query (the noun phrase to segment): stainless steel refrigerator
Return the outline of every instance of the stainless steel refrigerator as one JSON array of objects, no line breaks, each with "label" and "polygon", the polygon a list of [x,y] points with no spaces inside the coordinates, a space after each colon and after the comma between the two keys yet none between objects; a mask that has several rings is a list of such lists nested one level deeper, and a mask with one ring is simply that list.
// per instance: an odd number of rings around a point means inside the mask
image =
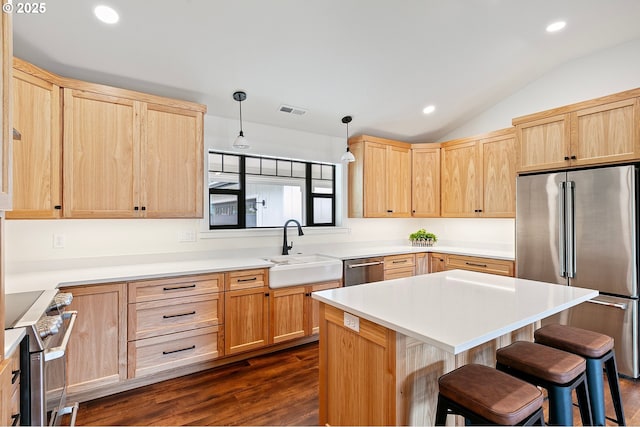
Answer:
[{"label": "stainless steel refrigerator", "polygon": [[614,338],[617,363],[620,374],[635,378],[639,377],[638,346],[638,282],[637,278],[638,260],[637,250],[638,226],[637,210],[638,170],[636,166],[619,166],[519,176],[517,180],[516,217],[516,277],[599,290],[600,296],[550,318],[545,321],[567,324],[604,333]]}]

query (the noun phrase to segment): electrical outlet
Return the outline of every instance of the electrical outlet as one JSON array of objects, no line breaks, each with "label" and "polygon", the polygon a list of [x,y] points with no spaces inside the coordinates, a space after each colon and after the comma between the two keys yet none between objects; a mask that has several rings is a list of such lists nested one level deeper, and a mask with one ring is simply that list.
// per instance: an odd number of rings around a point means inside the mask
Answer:
[{"label": "electrical outlet", "polygon": [[53,237],[53,248],[64,248],[65,246],[66,238],[64,234],[54,234]]},{"label": "electrical outlet", "polygon": [[346,312],[344,312],[344,326],[355,331],[355,332],[359,332],[359,318],[353,315]]},{"label": "electrical outlet", "polygon": [[184,231],[179,233],[179,242],[195,242],[196,240],[196,232],[192,230],[190,231]]}]

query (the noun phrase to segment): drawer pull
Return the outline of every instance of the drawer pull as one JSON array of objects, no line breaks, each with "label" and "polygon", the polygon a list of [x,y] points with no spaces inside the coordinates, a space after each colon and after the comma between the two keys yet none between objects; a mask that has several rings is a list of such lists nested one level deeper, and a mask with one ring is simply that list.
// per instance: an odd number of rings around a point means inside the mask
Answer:
[{"label": "drawer pull", "polygon": [[163,355],[166,355],[180,352],[185,351],[191,350],[196,348],[195,344],[194,346],[193,344],[192,346],[176,350],[168,351],[162,351]]},{"label": "drawer pull", "polygon": [[405,263],[409,261],[406,259],[402,259],[404,260],[395,260],[391,262],[394,264]]},{"label": "drawer pull", "polygon": [[253,276],[255,277],[244,279],[239,279],[236,281],[241,282],[247,282],[256,281],[257,279],[257,277]]},{"label": "drawer pull", "polygon": [[482,264],[470,262],[465,262],[466,265],[478,267],[487,268],[487,264]]},{"label": "drawer pull", "polygon": [[168,291],[184,289],[195,288],[196,286],[196,284],[192,284],[190,285],[181,286],[173,287],[164,287],[163,289],[164,291]]},{"label": "drawer pull", "polygon": [[21,372],[19,368],[18,370],[14,370],[12,371],[12,375],[11,384],[15,384],[19,377]]},{"label": "drawer pull", "polygon": [[166,319],[178,317],[187,316],[196,314],[196,311],[192,311],[192,312],[176,314],[172,315],[163,315],[163,318]]},{"label": "drawer pull", "polygon": [[11,425],[14,426],[18,425],[19,419],[20,421],[20,413],[15,414],[11,415],[12,423]]}]

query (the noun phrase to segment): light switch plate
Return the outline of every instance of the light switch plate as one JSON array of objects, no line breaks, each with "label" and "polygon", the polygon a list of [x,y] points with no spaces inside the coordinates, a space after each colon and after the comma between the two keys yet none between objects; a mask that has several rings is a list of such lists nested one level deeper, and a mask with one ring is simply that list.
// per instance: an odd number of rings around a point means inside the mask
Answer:
[{"label": "light switch plate", "polygon": [[344,312],[344,326],[355,331],[355,332],[359,332],[359,318],[353,315],[346,312]]}]

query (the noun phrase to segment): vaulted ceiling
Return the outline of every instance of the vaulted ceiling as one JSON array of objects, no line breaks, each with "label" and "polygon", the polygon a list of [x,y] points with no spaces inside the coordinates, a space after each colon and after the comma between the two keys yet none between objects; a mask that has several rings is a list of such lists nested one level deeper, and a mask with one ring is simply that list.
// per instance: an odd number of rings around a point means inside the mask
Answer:
[{"label": "vaulted ceiling", "polygon": [[[104,0],[120,14],[120,22],[111,26],[98,21],[93,14],[94,0],[48,0],[45,14],[14,14],[14,55],[61,75],[208,104],[208,114],[237,119],[238,107],[231,94],[237,89],[245,90],[248,96],[243,105],[243,120],[334,136],[345,135],[341,116],[352,114],[351,134],[366,133],[413,142],[433,141],[562,63],[640,37],[640,0],[140,0]],[[548,34],[544,28],[555,20],[565,20],[568,26],[558,33]],[[305,115],[284,114],[278,111],[282,103],[307,110]],[[421,110],[432,103],[437,109],[427,116]]]}]

